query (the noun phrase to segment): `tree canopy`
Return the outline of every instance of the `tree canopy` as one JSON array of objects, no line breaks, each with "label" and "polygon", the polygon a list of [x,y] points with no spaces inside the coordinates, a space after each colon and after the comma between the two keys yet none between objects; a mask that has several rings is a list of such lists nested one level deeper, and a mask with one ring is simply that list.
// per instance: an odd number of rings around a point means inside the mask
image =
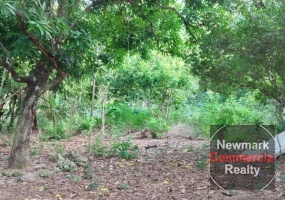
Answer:
[{"label": "tree canopy", "polygon": [[215,9],[217,14],[215,18],[216,23],[211,26],[204,32],[197,55],[193,61],[193,72],[201,77],[201,82],[207,87],[219,91],[225,92],[240,87],[259,90],[265,96],[276,100],[283,106],[285,101],[284,96],[284,56],[282,48],[284,45],[284,21],[282,18],[285,6],[282,1],[233,1],[227,5],[217,5]]},{"label": "tree canopy", "polygon": [[[283,1],[273,0],[256,1],[236,0],[230,2],[221,0],[209,0],[199,1],[187,0],[183,1],[169,0],[158,1],[126,0],[95,0],[91,1],[71,0],[52,0],[48,1],[38,0],[22,1],[0,0],[0,74],[2,78],[0,94],[2,99],[12,99],[10,116],[12,125],[15,117],[13,113],[17,111],[18,118],[9,160],[9,166],[20,168],[26,166],[29,146],[30,133],[36,123],[36,117],[38,102],[41,96],[61,83],[68,77],[72,80],[79,80],[88,77],[94,77],[95,72],[100,75],[101,84],[107,84],[114,98],[120,98],[126,101],[143,100],[152,111],[152,115],[159,115],[152,109],[157,106],[166,119],[169,113],[169,105],[177,105],[185,101],[191,85],[192,78],[191,73],[199,77],[201,88],[209,89],[222,93],[230,93],[240,88],[248,90],[255,90],[267,98],[273,99],[284,107],[285,99],[284,56],[282,50],[284,43],[284,30],[285,26],[282,14],[285,8]],[[95,92],[94,79],[92,95],[93,101]],[[11,85],[10,90],[5,90],[4,85]],[[20,87],[24,88],[23,95],[18,92]],[[3,111],[4,105],[2,101],[0,107]],[[83,89],[78,87],[78,92]]]},{"label": "tree canopy", "polygon": [[64,0],[48,1],[35,0],[29,1],[14,1],[2,0],[0,4],[0,32],[1,36],[0,45],[0,63],[11,75],[14,81],[26,84],[24,98],[21,103],[16,133],[13,140],[9,163],[10,167],[21,167],[26,165],[30,133],[33,126],[38,100],[42,94],[61,83],[68,75],[77,78],[94,73],[98,67],[116,67],[122,62],[124,54],[128,51],[136,51],[145,56],[147,49],[153,48],[166,53],[179,54],[183,41],[180,31],[183,24],[193,38],[189,24],[178,10],[181,4],[171,1],[112,1],[102,0],[84,1],[76,0],[68,1]]}]

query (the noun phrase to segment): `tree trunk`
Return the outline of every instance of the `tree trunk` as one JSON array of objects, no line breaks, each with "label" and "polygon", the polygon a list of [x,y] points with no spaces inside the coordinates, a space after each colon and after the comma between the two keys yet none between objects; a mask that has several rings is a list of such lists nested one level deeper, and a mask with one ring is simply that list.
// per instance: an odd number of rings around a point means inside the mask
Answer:
[{"label": "tree trunk", "polygon": [[28,85],[27,87],[26,94],[21,104],[18,118],[16,131],[15,131],[13,139],[12,146],[10,153],[9,162],[8,164],[10,168],[22,168],[26,167],[28,163],[29,151],[29,147],[30,135],[33,127],[35,112],[36,105],[40,95],[36,90],[35,87],[30,86]]},{"label": "tree trunk", "polygon": [[17,124],[16,130],[14,134],[8,165],[11,168],[22,168],[26,167],[28,163],[29,151],[29,144],[31,132],[34,125],[38,100],[40,96],[50,89],[59,84],[63,79],[67,77],[68,74],[63,72],[56,77],[52,80],[48,82],[49,72],[47,71],[43,71],[44,67],[38,67],[34,72],[35,77],[31,77],[32,81],[27,82],[24,99],[21,102],[19,114]]},{"label": "tree trunk", "polygon": [[90,113],[90,117],[93,117],[94,101],[95,101],[94,98],[95,100],[95,95],[96,81],[95,76],[92,81],[92,93],[91,106]]},{"label": "tree trunk", "polygon": [[[9,103],[9,109],[10,117],[10,121],[7,129],[10,130],[12,129],[16,115],[17,115],[17,104],[16,106],[18,97],[17,95],[14,95],[11,99]],[[19,105],[18,106],[19,108]]]},{"label": "tree trunk", "polygon": [[34,109],[34,115],[33,119],[34,121],[32,131],[36,131],[37,133],[38,129],[38,125],[37,116],[36,109]]},{"label": "tree trunk", "polygon": [[5,80],[6,78],[6,74],[7,70],[5,69],[4,68],[1,81],[0,90],[0,98],[2,96],[2,92],[4,85]]}]

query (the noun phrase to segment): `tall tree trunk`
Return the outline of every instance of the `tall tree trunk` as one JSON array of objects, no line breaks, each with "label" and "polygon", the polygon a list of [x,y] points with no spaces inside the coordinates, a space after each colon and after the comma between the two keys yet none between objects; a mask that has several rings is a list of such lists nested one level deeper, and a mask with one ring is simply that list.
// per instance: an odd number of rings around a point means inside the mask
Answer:
[{"label": "tall tree trunk", "polygon": [[29,144],[31,132],[34,125],[34,121],[38,100],[42,94],[43,94],[48,90],[59,84],[63,79],[67,77],[68,74],[63,72],[56,77],[52,80],[48,82],[49,72],[43,70],[44,68],[39,68],[34,71],[34,77],[32,77],[32,81],[27,82],[24,99],[21,102],[17,125],[14,135],[9,159],[8,164],[10,168],[22,168],[26,167],[28,163],[29,151]]},{"label": "tall tree trunk", "polygon": [[92,81],[92,91],[91,106],[90,113],[90,117],[94,117],[93,116],[94,103],[95,95],[96,81],[95,76]]},{"label": "tall tree trunk", "polygon": [[30,135],[33,127],[35,112],[36,105],[40,95],[36,90],[34,86],[30,86],[28,84],[25,96],[21,104],[18,118],[16,131],[15,131],[13,139],[12,146],[10,153],[9,162],[8,164],[10,168],[22,168],[26,167],[28,163],[29,151],[29,147]]},{"label": "tall tree trunk", "polygon": [[[10,121],[7,129],[10,130],[11,130],[11,129],[13,126],[15,118],[17,115],[17,111],[20,105],[17,106],[18,95],[14,95],[11,99],[9,103],[9,109],[10,117]],[[19,101],[20,103],[20,100]]]},{"label": "tall tree trunk", "polygon": [[6,78],[6,74],[7,70],[5,69],[4,68],[2,75],[1,83],[0,88],[0,98],[2,96],[2,92],[4,85],[5,80]]}]

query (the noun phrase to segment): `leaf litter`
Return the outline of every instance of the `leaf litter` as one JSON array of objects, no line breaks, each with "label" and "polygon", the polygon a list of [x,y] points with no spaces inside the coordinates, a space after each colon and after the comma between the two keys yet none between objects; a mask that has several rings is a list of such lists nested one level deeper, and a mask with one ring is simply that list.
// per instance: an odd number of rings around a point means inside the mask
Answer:
[{"label": "leaf litter", "polygon": [[[278,162],[277,173],[276,190],[263,192],[259,191],[254,192],[250,191],[237,191],[229,194],[222,191],[209,191],[209,164],[207,159],[201,160],[201,157],[209,154],[208,141],[199,139],[187,139],[180,137],[171,137],[163,139],[154,139],[146,138],[133,140],[134,143],[138,145],[139,151],[138,159],[126,160],[118,157],[108,158],[95,156],[86,152],[86,146],[87,136],[83,134],[58,142],[60,148],[56,149],[51,142],[43,142],[39,141],[39,135],[34,133],[32,137],[31,149],[42,147],[39,153],[30,157],[30,165],[24,170],[20,172],[21,181],[16,181],[14,177],[0,175],[0,194],[2,200],[19,199],[120,199],[128,200],[155,199],[175,199],[179,200],[202,199],[265,199],[282,199],[285,195],[284,189],[285,181],[285,156],[281,156]],[[78,166],[76,171],[60,171],[49,177],[39,177],[40,172],[44,170],[52,170],[56,168],[57,164],[54,159],[54,154],[60,152],[74,152],[87,157],[89,163],[85,166]],[[7,171],[7,156],[9,153],[9,146],[0,144],[0,174],[4,171]],[[8,136],[0,135],[0,141],[6,141]],[[111,142],[107,138],[104,143]],[[97,137],[95,133],[93,137]]]}]

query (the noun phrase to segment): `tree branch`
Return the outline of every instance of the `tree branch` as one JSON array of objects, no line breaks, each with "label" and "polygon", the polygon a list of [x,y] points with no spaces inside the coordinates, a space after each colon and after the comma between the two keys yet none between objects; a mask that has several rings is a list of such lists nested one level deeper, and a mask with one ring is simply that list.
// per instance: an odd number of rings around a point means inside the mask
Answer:
[{"label": "tree branch", "polygon": [[154,0],[154,3],[160,8],[164,10],[170,10],[174,12],[182,21],[185,26],[186,29],[190,35],[194,38],[195,42],[199,41],[197,39],[190,29],[190,26],[194,27],[174,8],[169,6],[164,6],[157,2],[157,0]]},{"label": "tree branch", "polygon": [[92,8],[96,6],[101,5],[104,3],[108,3],[108,0],[94,0],[88,5],[87,6],[84,10],[82,14],[76,19],[74,21],[70,26],[72,27],[75,26],[76,23],[82,19],[82,17],[88,13]]},{"label": "tree branch", "polygon": [[36,45],[36,46],[43,54],[52,64],[55,69],[60,73],[62,73],[62,71],[58,65],[57,61],[56,60],[53,55],[49,52],[37,38],[29,32],[27,31],[27,27],[25,22],[24,17],[22,13],[17,13],[17,15],[21,18],[20,27],[24,34],[29,38],[32,43]]},{"label": "tree branch", "polygon": [[30,78],[29,76],[25,77],[19,76],[12,66],[7,62],[2,60],[1,58],[0,61],[0,65],[2,65],[5,69],[9,71],[13,78],[16,82],[26,83],[30,82]]},{"label": "tree branch", "polygon": [[12,67],[14,67],[14,59],[13,61],[12,57],[10,53],[5,47],[2,43],[1,41],[0,43],[1,48],[5,53],[6,55],[9,60]]},{"label": "tree branch", "polygon": [[0,46],[1,48],[5,53],[7,57],[10,62],[5,61],[1,59],[0,60],[0,65],[1,65],[8,71],[9,71],[13,78],[16,82],[27,83],[30,81],[30,77],[29,76],[25,77],[19,76],[19,75],[15,70],[14,66],[14,62],[13,58],[12,58],[10,53],[5,47],[2,43],[3,42],[0,42]]},{"label": "tree branch", "polygon": [[137,3],[136,5],[133,1],[128,1],[131,5],[138,8],[140,12],[140,16],[147,21],[150,25],[151,30],[151,34],[152,34],[157,44],[156,44],[158,49],[162,52],[167,54],[170,53],[164,50],[160,47],[160,42],[155,32],[155,27],[152,21],[146,16],[141,7],[141,5],[140,7]]},{"label": "tree branch", "polygon": [[7,97],[6,98],[6,99],[1,102],[0,101],[0,105],[6,102],[14,96],[20,92],[20,90],[17,90],[16,92]]},{"label": "tree branch", "polygon": [[44,93],[48,90],[56,86],[64,80],[68,75],[68,73],[64,72],[60,72],[62,73],[58,73],[58,75],[52,80],[46,84],[42,87],[41,87],[39,91],[40,95]]}]

